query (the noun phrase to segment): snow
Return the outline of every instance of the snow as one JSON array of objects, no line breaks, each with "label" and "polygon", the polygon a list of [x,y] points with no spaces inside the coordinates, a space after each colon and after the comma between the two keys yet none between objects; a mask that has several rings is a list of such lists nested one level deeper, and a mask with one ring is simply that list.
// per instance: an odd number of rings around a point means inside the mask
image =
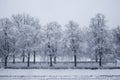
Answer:
[{"label": "snow", "polygon": [[79,75],[77,76],[82,75],[97,75],[95,76],[100,75],[120,75],[120,70],[119,69],[115,69],[111,70],[107,69],[91,70],[79,69],[0,69],[0,76],[8,75],[9,76],[39,76],[50,75],[54,76],[55,75],[70,75],[68,76]]},{"label": "snow", "polygon": [[120,80],[120,70],[118,69],[111,70],[107,69],[92,70],[80,69],[0,69],[0,80]]}]

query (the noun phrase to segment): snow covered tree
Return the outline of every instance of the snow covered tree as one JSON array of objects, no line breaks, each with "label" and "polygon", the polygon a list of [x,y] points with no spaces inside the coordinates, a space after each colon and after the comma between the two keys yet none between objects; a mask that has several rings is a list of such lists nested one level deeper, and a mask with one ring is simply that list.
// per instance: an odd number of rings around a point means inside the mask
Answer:
[{"label": "snow covered tree", "polygon": [[77,57],[81,50],[80,47],[82,40],[80,34],[80,29],[77,23],[76,23],[72,21],[71,21],[65,26],[67,27],[65,31],[65,40],[67,49],[69,53],[67,54],[73,56],[74,56],[74,65],[76,68],[77,64]]},{"label": "snow covered tree", "polygon": [[[22,62],[25,62],[25,48],[26,44],[25,44],[24,40],[21,40],[25,38],[25,37],[24,33],[22,29],[25,22],[24,21],[24,15],[26,14],[19,14],[15,15],[12,15],[12,21],[15,27],[16,27],[17,35],[18,39],[16,45],[16,49],[18,50],[16,54],[17,57],[18,53],[21,53],[22,51],[22,55],[23,59]],[[13,55],[14,57],[15,59],[15,55]]]},{"label": "snow covered tree", "polygon": [[51,63],[53,63],[52,60],[54,56],[54,61],[56,64],[56,57],[58,52],[60,40],[61,40],[61,26],[56,22],[52,22],[48,24],[47,25],[45,31],[46,36],[45,37],[45,47],[46,45],[45,49],[45,53],[49,56],[50,56],[50,66],[54,65]]},{"label": "snow covered tree", "polygon": [[109,51],[111,51],[109,43],[110,42],[109,39],[108,30],[106,28],[106,23],[105,16],[101,14],[97,14],[94,18],[91,19],[91,25],[90,23],[91,33],[92,35],[90,40],[88,41],[90,41],[92,45],[91,48],[94,52],[96,54],[94,54],[96,57],[96,62],[99,58],[99,66],[102,66],[102,61],[104,57],[108,52]]},{"label": "snow covered tree", "polygon": [[12,34],[12,30],[14,32],[12,29],[12,25],[11,21],[7,18],[4,18],[0,19],[0,34],[1,32],[0,39],[0,44],[1,42],[0,46],[0,50],[1,52],[0,53],[2,54],[2,58],[3,58],[5,63],[4,66],[7,66],[8,57],[12,54],[14,50],[13,51],[14,47],[14,38]]},{"label": "snow covered tree", "polygon": [[[32,46],[33,56],[33,61],[34,65],[36,61],[36,55],[40,55],[42,51],[42,44],[43,46],[42,42],[43,38],[43,33],[41,32],[41,28],[40,27],[38,28],[34,28],[32,31],[32,40],[31,38],[32,42]],[[38,51],[39,54],[37,54]]]},{"label": "snow covered tree", "polygon": [[37,42],[35,42],[39,40],[35,40],[39,38],[38,37],[39,31],[37,30],[40,30],[39,20],[32,17],[27,14],[19,14],[17,15],[13,15],[12,17],[14,25],[16,26],[19,33],[18,34],[18,38],[19,36],[17,43],[17,45],[20,51],[22,51],[23,62],[25,62],[25,55],[27,58],[28,66],[29,68],[30,57],[30,53],[33,52],[33,56],[34,56],[33,62],[35,63],[36,55],[36,47],[38,50]]},{"label": "snow covered tree", "polygon": [[120,59],[120,26],[116,27],[118,28],[113,29],[113,36],[114,36],[113,40],[115,52],[115,57],[116,59]]},{"label": "snow covered tree", "polygon": [[77,67],[77,63],[80,59],[82,57],[86,57],[86,56],[92,59],[97,62],[98,62],[99,66],[103,66],[102,62],[106,60],[111,61],[111,60],[120,59],[120,26],[119,26],[113,30],[113,33],[111,33],[111,30],[107,29],[106,23],[105,16],[101,14],[97,14],[96,16],[91,19],[91,22],[89,28],[83,28],[83,30],[81,30],[79,26],[76,22],[72,21],[69,21],[69,23],[65,25],[64,29],[59,23],[55,22],[51,22],[46,25],[47,26],[42,26],[39,24],[39,20],[27,14],[16,14],[18,15],[13,15],[10,19],[8,18],[4,18],[0,19],[0,57],[4,63],[5,68],[7,65],[8,60],[10,61],[11,56],[13,59],[13,63],[17,62],[16,61],[16,58],[21,57],[23,64],[26,60],[28,68],[30,65],[30,63],[31,59],[34,64],[35,64],[37,60],[36,58],[38,58],[37,55],[41,56],[40,57],[44,55],[45,57],[49,58],[49,63],[51,68],[56,62],[57,64],[57,59],[61,58],[61,56],[65,56],[67,58],[73,58],[71,59],[74,63],[74,67]]}]

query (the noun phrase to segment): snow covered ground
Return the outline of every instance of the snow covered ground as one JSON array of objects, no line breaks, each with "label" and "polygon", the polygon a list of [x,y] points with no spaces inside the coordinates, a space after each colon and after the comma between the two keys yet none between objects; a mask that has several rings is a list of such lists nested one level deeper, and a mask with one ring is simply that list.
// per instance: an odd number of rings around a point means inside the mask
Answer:
[{"label": "snow covered ground", "polygon": [[111,70],[107,69],[91,70],[79,69],[0,69],[0,80],[120,80],[120,71],[119,69],[115,69]]},{"label": "snow covered ground", "polygon": [[0,69],[0,76],[3,75],[10,75],[8,76],[15,75],[27,75],[25,76],[32,75],[32,76],[35,75],[120,75],[120,70],[118,69],[111,69],[113,70],[105,69],[91,70],[87,69],[89,70],[83,69]]}]

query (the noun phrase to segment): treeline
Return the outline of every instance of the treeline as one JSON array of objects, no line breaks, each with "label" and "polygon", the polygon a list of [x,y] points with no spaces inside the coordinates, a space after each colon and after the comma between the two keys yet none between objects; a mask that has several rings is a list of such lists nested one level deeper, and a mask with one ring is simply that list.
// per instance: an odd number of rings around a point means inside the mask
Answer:
[{"label": "treeline", "polygon": [[94,17],[92,18],[89,26],[81,29],[77,23],[73,21],[69,21],[65,26],[61,26],[59,23],[55,22],[51,22],[45,25],[40,25],[39,20],[27,14],[16,14],[18,15],[13,15],[9,18],[4,18],[0,19],[0,57],[2,62],[4,62],[4,66],[7,66],[8,58],[11,57],[13,58],[13,63],[15,63],[18,56],[22,58],[22,62],[24,63],[26,58],[27,60],[27,65],[29,68],[30,64],[30,59],[32,55],[33,57],[33,63],[37,62],[36,61],[36,56],[40,55],[41,56],[45,56],[49,57],[50,65],[51,66],[53,66],[53,59],[55,64],[56,62],[56,58],[59,56],[73,56],[74,62],[74,66],[77,66],[77,62],[78,58],[85,57],[95,61],[99,63],[99,66],[102,66],[102,61],[111,61],[115,60],[120,59],[120,28],[119,26],[115,28],[110,30],[106,23],[107,22],[104,15],[102,14],[98,14]]}]

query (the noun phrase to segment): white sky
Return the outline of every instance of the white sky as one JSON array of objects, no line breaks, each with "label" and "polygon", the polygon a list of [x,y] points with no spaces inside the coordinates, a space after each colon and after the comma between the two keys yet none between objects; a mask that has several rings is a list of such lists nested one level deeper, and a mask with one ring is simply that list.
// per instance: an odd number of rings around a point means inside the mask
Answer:
[{"label": "white sky", "polygon": [[81,27],[88,26],[90,22],[90,18],[94,17],[96,13],[101,13],[105,15],[107,20],[108,20],[108,26],[113,27],[117,27],[115,26],[120,25],[120,0],[0,0],[0,18],[6,17],[10,17],[12,14],[23,13],[27,13],[34,17],[39,18],[42,25],[46,24],[47,23],[52,21],[56,21],[60,23],[62,25],[67,24],[69,20],[73,20],[77,22],[80,26]]}]

